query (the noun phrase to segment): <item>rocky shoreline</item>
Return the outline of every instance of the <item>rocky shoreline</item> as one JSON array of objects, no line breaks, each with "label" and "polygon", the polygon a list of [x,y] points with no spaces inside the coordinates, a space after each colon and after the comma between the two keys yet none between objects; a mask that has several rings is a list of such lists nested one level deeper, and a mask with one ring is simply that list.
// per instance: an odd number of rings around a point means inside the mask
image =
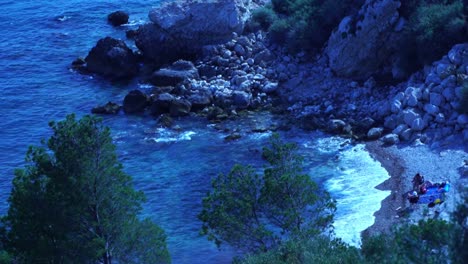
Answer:
[{"label": "rocky shoreline", "polygon": [[[270,124],[262,124],[264,130],[273,130],[292,122],[306,129],[318,129],[367,143],[369,152],[382,163],[392,177],[377,188],[392,189],[392,194],[383,201],[381,210],[376,213],[376,224],[366,232],[377,233],[385,230],[402,219],[395,217],[395,209],[405,207],[405,200],[400,193],[408,188],[408,179],[417,171],[423,171],[434,166],[421,161],[428,157],[436,158],[435,151],[450,148],[461,148],[462,152],[454,154],[447,150],[448,156],[464,161],[468,146],[468,115],[458,112],[468,78],[468,43],[456,44],[446,56],[408,77],[406,81],[401,80],[405,75],[394,63],[383,65],[381,61],[393,61],[392,55],[398,49],[390,44],[380,49],[379,43],[397,37],[405,21],[398,15],[399,1],[369,0],[359,9],[360,22],[346,16],[332,35],[321,53],[313,57],[303,52],[291,54],[285,48],[270,42],[264,31],[248,32],[244,30],[252,10],[263,5],[267,1],[231,0],[206,3],[197,1],[176,1],[162,5],[150,11],[150,22],[127,36],[134,36],[139,51],[132,51],[125,42],[108,37],[99,41],[85,59],[78,59],[72,63],[72,68],[82,73],[92,73],[114,80],[138,77],[140,81],[152,87],[149,94],[135,88],[123,100],[123,106],[111,102],[93,109],[94,114],[116,114],[122,108],[126,114],[138,114],[146,111],[159,120],[160,125],[170,127],[173,123],[172,118],[190,115],[200,115],[215,123],[236,117],[243,111],[266,111],[283,116],[281,125],[271,118]],[[468,168],[468,164],[446,162],[445,156],[435,170],[426,171],[437,180],[448,171],[454,183],[464,187]],[[393,76],[393,85],[382,81],[377,76]],[[346,34],[358,23],[360,28],[352,35]],[[417,164],[410,163],[413,154],[420,159]],[[453,205],[447,205],[447,211],[454,209]],[[233,130],[232,140],[238,138]],[[371,30],[377,24],[379,31]]]}]

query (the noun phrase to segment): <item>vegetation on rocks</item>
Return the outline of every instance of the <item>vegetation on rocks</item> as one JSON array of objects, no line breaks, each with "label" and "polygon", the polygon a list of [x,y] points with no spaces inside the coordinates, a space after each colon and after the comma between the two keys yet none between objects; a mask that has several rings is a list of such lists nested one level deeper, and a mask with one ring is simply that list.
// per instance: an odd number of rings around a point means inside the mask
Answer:
[{"label": "vegetation on rocks", "polygon": [[468,10],[463,0],[413,0],[411,1],[402,1],[401,13],[408,21],[403,34],[401,56],[402,66],[408,70],[415,70],[440,58],[455,44],[464,42],[468,37]]},{"label": "vegetation on rocks", "polygon": [[166,246],[166,237],[164,231],[148,219],[140,220],[138,216],[141,210],[141,204],[144,200],[144,195],[133,188],[131,177],[123,172],[122,165],[118,162],[109,129],[102,124],[101,120],[90,116],[86,116],[76,121],[74,115],[70,115],[63,121],[49,124],[54,132],[45,146],[30,147],[26,157],[28,164],[25,168],[16,170],[11,194],[9,198],[9,209],[7,215],[2,218],[1,244],[14,260],[15,263],[102,263],[109,264],[115,261],[122,263],[169,263],[170,259]]},{"label": "vegetation on rocks", "polygon": [[[365,1],[357,0],[348,0],[344,1],[332,0],[272,0],[272,3],[256,12],[258,14],[263,14],[262,16],[254,15],[253,20],[257,22],[269,31],[272,35],[274,41],[285,44],[293,51],[305,50],[308,51],[320,49],[328,38],[331,32],[339,23],[343,17],[356,7],[359,7]],[[271,9],[275,12],[276,16],[271,14]]]}]

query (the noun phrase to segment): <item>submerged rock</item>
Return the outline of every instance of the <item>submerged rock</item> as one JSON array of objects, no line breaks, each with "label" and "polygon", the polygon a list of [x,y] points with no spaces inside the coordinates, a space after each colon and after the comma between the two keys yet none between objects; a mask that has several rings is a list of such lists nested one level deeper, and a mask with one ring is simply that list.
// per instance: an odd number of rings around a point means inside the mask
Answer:
[{"label": "submerged rock", "polygon": [[128,46],[122,40],[118,40],[110,37],[106,37],[98,41],[95,47],[92,48],[85,60],[87,64],[86,69],[90,72],[114,79],[122,79],[134,77],[138,72],[138,58]]},{"label": "submerged rock", "polygon": [[91,112],[94,114],[116,114],[120,111],[121,107],[121,106],[117,104],[112,102],[109,102],[103,106],[98,106],[92,109]]}]

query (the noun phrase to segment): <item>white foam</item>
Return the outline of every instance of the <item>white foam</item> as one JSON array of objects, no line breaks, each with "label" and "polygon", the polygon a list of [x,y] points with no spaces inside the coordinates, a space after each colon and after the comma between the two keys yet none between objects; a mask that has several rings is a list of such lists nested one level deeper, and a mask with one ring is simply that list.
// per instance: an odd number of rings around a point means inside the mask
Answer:
[{"label": "white foam", "polygon": [[181,132],[182,133],[172,131],[164,128],[158,128],[156,132],[157,136],[153,137],[147,137],[146,136],[145,141],[152,141],[158,143],[166,143],[184,141],[188,141],[192,139],[192,136],[196,134],[197,133],[193,131],[189,131]]},{"label": "white foam", "polygon": [[[365,149],[364,145],[360,144],[347,149],[341,152],[337,157],[334,177],[326,181],[325,186],[337,200],[337,210],[334,223],[336,236],[341,238],[345,242],[351,245],[359,247],[361,243],[360,233],[374,223],[374,218],[373,214],[380,209],[382,200],[386,198],[390,193],[390,191],[381,191],[374,188],[384,181],[389,178],[388,172],[383,168],[379,162],[374,160]],[[330,147],[328,151],[332,152],[333,147],[336,147],[337,140],[329,140],[334,146]]]}]

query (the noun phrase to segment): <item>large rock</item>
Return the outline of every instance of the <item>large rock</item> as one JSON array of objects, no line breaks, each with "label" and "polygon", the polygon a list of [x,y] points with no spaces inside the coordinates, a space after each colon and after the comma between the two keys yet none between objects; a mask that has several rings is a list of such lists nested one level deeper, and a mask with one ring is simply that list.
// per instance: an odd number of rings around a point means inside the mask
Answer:
[{"label": "large rock", "polygon": [[128,23],[129,16],[126,12],[122,11],[116,11],[108,15],[107,20],[108,18],[108,22],[114,26],[119,26]]},{"label": "large rock", "polygon": [[161,69],[153,73],[150,80],[151,83],[157,86],[175,86],[180,83],[186,81],[191,78],[198,78],[199,76],[197,68],[196,69],[192,62],[180,60],[172,64],[170,67]]},{"label": "large rock", "polygon": [[125,96],[123,104],[123,108],[125,112],[129,114],[134,113],[138,113],[143,112],[148,105],[149,103],[148,96],[142,92],[138,90],[132,90]]},{"label": "large rock", "polygon": [[159,95],[158,95],[156,99],[152,102],[150,109],[151,114],[155,116],[161,115],[161,114],[165,113],[169,113],[171,104],[175,100],[174,96],[168,93],[163,93]]},{"label": "large rock", "polygon": [[344,18],[335,32],[330,36],[326,50],[326,54],[328,55],[330,68],[339,76],[364,80],[377,72],[389,59],[396,49],[395,45],[396,41],[399,37],[396,31],[400,29],[397,25],[403,21],[399,16],[398,9],[401,5],[400,1],[390,0],[367,0],[360,10],[357,16]]},{"label": "large rock", "polygon": [[[231,39],[233,32],[242,33],[246,20],[250,17],[250,12],[256,4],[251,0],[203,0],[191,1],[177,0],[175,1],[167,1],[150,11],[149,16],[152,23],[142,26],[136,38],[136,43],[139,48],[147,58],[159,62],[163,56],[167,62],[168,59],[179,59],[176,55],[183,55],[198,54],[203,46],[223,43]],[[166,53],[163,51],[171,51]]]},{"label": "large rock", "polygon": [[86,68],[89,72],[96,73],[105,77],[116,79],[124,79],[132,77],[138,73],[138,58],[128,46],[122,40],[118,40],[110,37],[106,37],[98,41],[95,47],[92,48],[85,60],[87,64]]},{"label": "large rock", "polygon": [[189,114],[191,110],[191,104],[188,100],[182,99],[177,99],[173,101],[170,107],[170,116],[175,117],[185,116]]}]

